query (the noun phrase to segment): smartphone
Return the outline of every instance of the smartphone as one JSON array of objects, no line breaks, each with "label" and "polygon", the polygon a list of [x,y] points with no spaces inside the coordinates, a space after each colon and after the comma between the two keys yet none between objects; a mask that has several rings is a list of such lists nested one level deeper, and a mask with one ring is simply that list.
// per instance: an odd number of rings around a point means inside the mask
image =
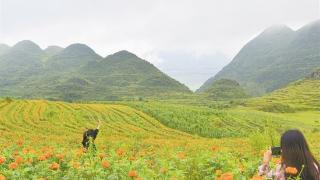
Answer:
[{"label": "smartphone", "polygon": [[281,148],[279,147],[272,147],[271,150],[273,156],[280,156],[281,152]]}]

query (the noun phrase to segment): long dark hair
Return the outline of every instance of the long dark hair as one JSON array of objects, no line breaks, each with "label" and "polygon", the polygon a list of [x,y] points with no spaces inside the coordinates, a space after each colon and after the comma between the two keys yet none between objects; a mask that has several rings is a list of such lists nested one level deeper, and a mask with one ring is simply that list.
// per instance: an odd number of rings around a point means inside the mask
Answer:
[{"label": "long dark hair", "polygon": [[[294,167],[296,168],[298,172],[296,176],[301,172],[301,173],[300,177],[304,180],[320,180],[320,176],[319,169],[320,167],[318,162],[314,157],[311,152],[304,136],[299,130],[289,130],[284,133],[281,138],[281,147],[282,153],[281,153],[283,165],[287,167]],[[293,176],[291,175],[286,173],[286,177]]]}]

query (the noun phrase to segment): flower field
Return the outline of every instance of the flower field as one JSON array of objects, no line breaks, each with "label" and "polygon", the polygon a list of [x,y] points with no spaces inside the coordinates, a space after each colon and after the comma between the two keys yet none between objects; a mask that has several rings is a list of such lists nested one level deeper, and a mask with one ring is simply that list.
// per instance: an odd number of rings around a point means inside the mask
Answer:
[{"label": "flower field", "polygon": [[[225,137],[219,139],[206,136],[207,131],[200,132],[199,128],[195,127],[189,132],[185,128],[195,117],[189,117],[178,118],[177,106],[169,106],[169,109],[161,108],[150,105],[148,107],[142,106],[107,104],[82,104],[46,101],[42,100],[15,100],[13,101],[0,101],[0,180],[9,179],[106,179],[114,180],[119,179],[137,180],[142,179],[178,180],[183,179],[207,180],[218,179],[257,179],[256,170],[261,160],[261,152],[269,141],[265,136],[257,134],[252,135],[243,133],[237,136],[226,133]],[[87,129],[96,127],[98,119],[102,120],[101,130],[96,140],[97,151],[91,149],[87,150],[81,148],[82,134]],[[236,129],[234,125],[229,131],[234,132],[244,132],[245,127],[252,133],[256,131],[251,128],[251,122],[246,126],[240,115],[239,111],[224,112],[240,124],[242,128]],[[215,115],[219,117],[219,112],[209,113],[207,108],[199,109],[193,115],[204,119],[208,116],[203,127],[208,126],[210,119],[216,119]],[[316,140],[319,133],[306,133],[318,158],[320,148]],[[175,110],[171,125],[162,110],[169,112]],[[158,117],[152,115],[153,109],[162,109]],[[190,106],[180,106],[181,111],[187,112]],[[246,116],[259,116],[257,112]],[[231,123],[226,120],[231,118],[226,118],[224,123]],[[309,132],[307,125],[305,132]],[[198,128],[199,133],[195,133]],[[149,111],[145,110],[149,107]]]}]

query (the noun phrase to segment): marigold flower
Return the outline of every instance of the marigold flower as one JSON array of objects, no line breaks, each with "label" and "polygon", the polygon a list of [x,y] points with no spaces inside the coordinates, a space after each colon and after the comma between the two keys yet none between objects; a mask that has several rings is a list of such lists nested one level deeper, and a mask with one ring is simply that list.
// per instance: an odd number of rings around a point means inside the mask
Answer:
[{"label": "marigold flower", "polygon": [[9,164],[9,169],[14,170],[18,167],[18,163],[14,162],[13,162]]},{"label": "marigold flower", "polygon": [[56,157],[57,159],[62,160],[64,159],[65,155],[63,154],[57,154]]},{"label": "marigold flower", "polygon": [[122,156],[126,153],[125,152],[123,149],[119,148],[116,153],[117,153],[118,156]]},{"label": "marigold flower", "polygon": [[24,143],[23,139],[19,139],[17,142],[17,144],[18,146],[22,146]]},{"label": "marigold flower", "polygon": [[4,175],[0,174],[0,180],[6,180],[6,177]]},{"label": "marigold flower", "polygon": [[33,158],[28,158],[27,162],[31,164],[33,163]]},{"label": "marigold flower", "polygon": [[107,156],[103,153],[101,153],[100,152],[99,157],[101,160]]},{"label": "marigold flower", "polygon": [[160,173],[166,173],[168,170],[165,168],[161,168],[160,171]]},{"label": "marigold flower", "polygon": [[5,163],[6,159],[5,157],[1,156],[0,157],[0,165],[4,163]]},{"label": "marigold flower", "polygon": [[18,156],[15,158],[15,162],[18,164],[22,164],[24,160],[23,159],[22,157]]},{"label": "marigold flower", "polygon": [[42,155],[37,158],[39,159],[37,160],[42,161],[46,160],[46,156],[44,155]]},{"label": "marigold flower", "polygon": [[78,169],[79,168],[81,164],[78,162],[73,162],[72,166],[74,167],[72,168]]},{"label": "marigold flower", "polygon": [[13,153],[12,151],[12,156],[14,157],[20,154],[19,153],[18,151],[14,151]]},{"label": "marigold flower", "polygon": [[179,153],[177,153],[177,157],[180,159],[184,159],[185,158],[185,154],[181,152]]},{"label": "marigold flower", "polygon": [[106,160],[105,160],[103,161],[102,162],[102,167],[106,169],[110,167],[110,163]]},{"label": "marigold flower", "polygon": [[138,176],[137,172],[136,171],[132,171],[132,170],[128,172],[128,176],[133,178]]},{"label": "marigold flower", "polygon": [[287,167],[285,170],[285,172],[288,174],[295,175],[299,172],[298,171],[295,167]]},{"label": "marigold flower", "polygon": [[133,161],[137,159],[133,156],[131,156],[127,159],[130,161]]},{"label": "marigold flower", "polygon": [[58,170],[60,167],[61,166],[57,163],[55,162],[51,164],[49,168],[52,170]]},{"label": "marigold flower", "polygon": [[225,173],[221,175],[220,180],[233,180],[233,175],[230,173]]},{"label": "marigold flower", "polygon": [[53,152],[50,151],[44,154],[45,155],[47,159],[53,156]]},{"label": "marigold flower", "polygon": [[215,151],[219,148],[216,146],[212,146],[211,149],[213,151]]}]

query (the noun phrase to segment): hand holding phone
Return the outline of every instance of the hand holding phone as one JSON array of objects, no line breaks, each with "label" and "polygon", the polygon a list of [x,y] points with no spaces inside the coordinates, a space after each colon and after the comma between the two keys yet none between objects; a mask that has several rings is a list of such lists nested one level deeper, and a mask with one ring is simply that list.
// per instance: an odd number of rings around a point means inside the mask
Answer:
[{"label": "hand holding phone", "polygon": [[279,147],[273,147],[271,148],[272,156],[280,156],[281,154],[281,148]]}]

